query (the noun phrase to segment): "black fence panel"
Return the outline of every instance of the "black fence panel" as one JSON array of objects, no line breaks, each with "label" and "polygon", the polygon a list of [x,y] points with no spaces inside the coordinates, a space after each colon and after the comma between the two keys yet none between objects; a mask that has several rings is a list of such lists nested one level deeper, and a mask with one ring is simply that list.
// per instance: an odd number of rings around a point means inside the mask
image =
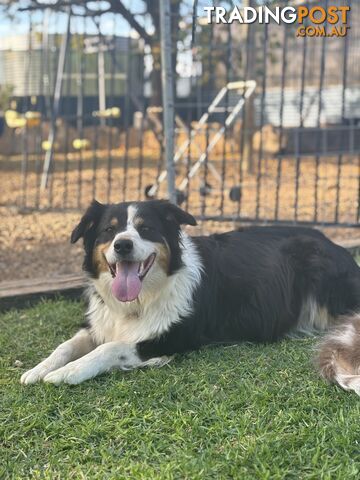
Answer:
[{"label": "black fence panel", "polygon": [[[350,29],[346,37],[298,37],[292,24],[207,24],[203,8],[209,2],[199,2],[195,18],[192,3],[181,2],[181,8],[174,14],[173,59],[176,64],[176,136],[174,156],[177,174],[178,202],[202,220],[233,221],[348,226],[358,226],[360,211],[360,34],[360,3],[352,1],[351,6]],[[6,124],[0,136],[0,163],[4,187],[0,193],[0,205],[15,206],[23,210],[81,210],[94,198],[107,203],[167,196],[159,65],[159,44],[153,39],[151,45],[135,35],[118,35],[123,16],[116,13],[82,18],[74,7],[64,13],[44,8],[36,17],[28,12],[29,33],[7,40],[0,49],[0,86],[11,90],[5,113]],[[59,108],[54,111],[56,85],[60,86]],[[64,42],[66,17],[70,24],[68,39]],[[62,48],[65,55],[63,69],[60,63]],[[317,3],[326,7],[326,0]],[[339,0],[331,4],[343,5]]]}]

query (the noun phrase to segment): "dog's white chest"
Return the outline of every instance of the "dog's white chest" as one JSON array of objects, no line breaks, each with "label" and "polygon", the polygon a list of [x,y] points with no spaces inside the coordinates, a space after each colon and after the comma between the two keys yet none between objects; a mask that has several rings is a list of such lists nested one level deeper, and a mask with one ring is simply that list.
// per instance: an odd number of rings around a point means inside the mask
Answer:
[{"label": "dog's white chest", "polygon": [[166,319],[159,311],[156,315],[152,312],[143,312],[134,310],[134,313],[123,314],[120,312],[114,313],[105,306],[101,307],[103,308],[91,317],[91,333],[97,344],[100,344],[114,341],[126,343],[136,343],[154,337],[158,332],[162,333],[163,331],[167,330],[171,323],[170,318]]},{"label": "dog's white chest", "polygon": [[104,303],[94,296],[90,301],[88,317],[90,321],[90,330],[96,344],[101,344],[114,341],[126,343],[135,343],[147,340],[155,337],[169,330],[172,324],[180,320],[181,314],[186,312],[190,305],[175,298],[172,292],[163,292],[167,294],[158,299],[158,300],[144,306],[130,305],[125,308],[110,308]]}]

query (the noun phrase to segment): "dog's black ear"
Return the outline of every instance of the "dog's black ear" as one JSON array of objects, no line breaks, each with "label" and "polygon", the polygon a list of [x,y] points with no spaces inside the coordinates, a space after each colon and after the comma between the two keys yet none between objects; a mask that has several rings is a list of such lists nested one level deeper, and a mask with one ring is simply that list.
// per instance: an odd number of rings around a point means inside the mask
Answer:
[{"label": "dog's black ear", "polygon": [[103,212],[105,206],[94,199],[81,219],[79,224],[76,226],[71,235],[71,243],[76,243],[80,238],[84,236],[89,229],[93,226],[97,224],[100,219]]},{"label": "dog's black ear", "polygon": [[164,202],[165,209],[166,211],[165,218],[168,220],[174,220],[180,225],[187,225],[196,226],[197,224],[196,220],[195,219],[192,215],[173,204],[169,202]]}]

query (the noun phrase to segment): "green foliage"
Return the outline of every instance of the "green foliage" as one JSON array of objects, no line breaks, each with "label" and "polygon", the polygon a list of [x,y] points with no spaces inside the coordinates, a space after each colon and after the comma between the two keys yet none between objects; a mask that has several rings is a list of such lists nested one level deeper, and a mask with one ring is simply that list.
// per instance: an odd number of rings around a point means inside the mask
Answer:
[{"label": "green foliage", "polygon": [[[79,303],[60,300],[41,304],[27,310],[0,315],[1,383],[0,438],[1,445],[0,478],[65,479],[75,478],[108,479],[117,478],[160,479],[360,479],[359,436],[359,397],[323,383],[312,369],[311,362],[314,339],[288,340],[275,345],[244,345],[211,348],[175,358],[171,364],[163,368],[111,373],[77,386],[19,385],[19,379],[22,372],[36,363],[75,331],[82,317],[83,306]],[[23,368],[13,366],[16,359],[23,362]]]},{"label": "green foliage", "polygon": [[13,94],[14,88],[12,85],[7,84],[5,85],[0,85],[0,112],[5,110],[9,107],[9,103],[11,98]]}]

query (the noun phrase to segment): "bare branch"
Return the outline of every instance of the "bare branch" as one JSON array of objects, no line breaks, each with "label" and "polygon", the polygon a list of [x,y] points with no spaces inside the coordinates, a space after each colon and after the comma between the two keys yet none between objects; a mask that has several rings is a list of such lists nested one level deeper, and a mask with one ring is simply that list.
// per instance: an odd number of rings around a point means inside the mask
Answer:
[{"label": "bare branch", "polygon": [[[50,9],[55,11],[64,13],[66,10],[66,6],[70,4],[63,3],[61,6],[57,5],[56,9],[52,6],[43,6],[45,5],[37,6],[31,6],[18,8],[17,12],[34,11],[38,11],[43,10]],[[79,17],[97,17],[107,13],[111,13],[113,11],[110,9],[102,10],[98,10],[94,11],[84,6],[84,13],[80,13],[72,11],[72,16]]]},{"label": "bare branch", "polygon": [[38,2],[38,0],[31,0],[30,4],[25,7],[18,7],[17,11],[21,12],[28,11],[32,11],[50,9],[56,11],[63,11],[63,9],[70,6],[83,7],[85,12],[79,13],[73,11],[73,15],[80,16],[89,16],[93,17],[100,16],[106,13],[119,13],[137,33],[143,38],[146,43],[151,44],[153,40],[153,36],[149,34],[146,30],[136,19],[134,14],[130,10],[126,8],[121,0],[108,0],[109,8],[98,10],[90,9],[87,4],[92,2],[92,0],[59,0],[55,3],[51,2]]},{"label": "bare branch", "polygon": [[143,26],[138,23],[134,16],[123,4],[121,0],[109,0],[111,7],[111,11],[118,13],[123,16],[123,17],[136,32],[143,38],[146,43],[151,44],[152,40],[152,36],[148,34]]}]

